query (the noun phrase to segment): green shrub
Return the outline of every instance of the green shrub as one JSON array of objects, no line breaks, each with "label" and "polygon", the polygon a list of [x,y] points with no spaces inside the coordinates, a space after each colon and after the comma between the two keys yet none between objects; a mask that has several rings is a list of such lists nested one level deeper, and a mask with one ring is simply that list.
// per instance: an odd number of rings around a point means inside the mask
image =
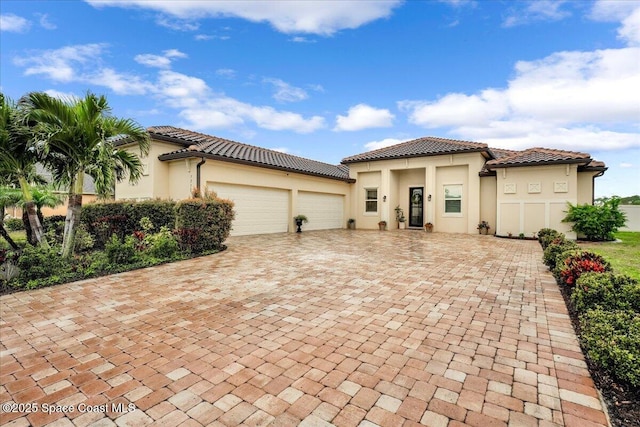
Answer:
[{"label": "green shrub", "polygon": [[565,258],[562,262],[558,259],[556,268],[558,272],[557,277],[563,285],[571,287],[575,286],[577,280],[583,273],[590,272],[600,272],[611,271],[610,263],[601,256],[589,251],[577,251]]},{"label": "green shrub", "polygon": [[9,218],[4,220],[4,222],[5,226],[8,231],[18,231],[25,230],[24,221],[20,218]]},{"label": "green shrub", "polygon": [[580,316],[581,338],[582,344],[586,354],[590,360],[606,370],[615,377],[635,387],[640,387],[640,314],[629,310],[606,311],[601,309],[589,310]]},{"label": "green shrub", "polygon": [[181,249],[196,254],[221,249],[224,241],[229,235],[234,214],[232,202],[215,198],[198,199],[182,200],[176,204],[176,228],[175,233]]},{"label": "green shrub", "polygon": [[54,230],[62,234],[64,227],[66,219],[66,215],[53,215],[48,217],[44,217],[44,220],[42,225],[45,232],[50,232],[48,231]]},{"label": "green shrub", "polygon": [[32,280],[49,278],[51,276],[63,276],[71,272],[71,268],[69,262],[60,256],[60,248],[55,246],[50,247],[26,245],[23,250],[18,261],[18,265],[20,272],[18,279],[21,283],[26,283]]},{"label": "green shrub", "polygon": [[151,256],[158,259],[172,259],[180,249],[176,238],[168,227],[161,227],[159,232],[146,236],[144,240],[147,246],[147,253]]},{"label": "green shrub", "polygon": [[141,202],[123,201],[89,204],[82,207],[81,220],[95,240],[95,248],[102,248],[115,232],[123,242],[125,236],[133,234],[133,232],[142,230],[140,223],[141,219],[146,217],[158,229],[163,226],[173,229],[175,225],[175,202],[168,200],[150,200]]},{"label": "green shrub", "polygon": [[74,253],[81,253],[86,252],[90,250],[94,247],[94,240],[90,233],[86,230],[86,226],[83,224],[79,224],[81,225],[77,228],[74,243]]},{"label": "green shrub", "polygon": [[557,260],[558,255],[568,250],[572,250],[580,248],[574,241],[568,240],[563,235],[559,235],[552,240],[545,248],[543,254],[543,260],[544,264],[548,266],[552,270],[555,268]]},{"label": "green shrub", "polygon": [[542,228],[538,233],[538,240],[544,250],[551,242],[555,238],[559,236],[564,236],[563,234],[554,229],[546,228]]},{"label": "green shrub", "polygon": [[105,252],[109,264],[123,265],[132,264],[140,260],[139,254],[136,248],[135,238],[132,236],[127,236],[122,243],[115,233],[105,245]]},{"label": "green shrub", "polygon": [[614,240],[614,234],[620,227],[624,226],[626,219],[625,213],[619,210],[620,199],[616,197],[604,201],[601,205],[591,205],[587,204],[575,206],[568,202],[568,210],[563,222],[574,222],[571,229],[581,236],[585,236],[589,240]]},{"label": "green shrub", "polygon": [[581,275],[571,296],[571,301],[574,307],[577,312],[583,312],[589,309],[618,310],[632,310],[640,314],[640,283],[629,276],[610,273],[596,273],[590,272]]}]

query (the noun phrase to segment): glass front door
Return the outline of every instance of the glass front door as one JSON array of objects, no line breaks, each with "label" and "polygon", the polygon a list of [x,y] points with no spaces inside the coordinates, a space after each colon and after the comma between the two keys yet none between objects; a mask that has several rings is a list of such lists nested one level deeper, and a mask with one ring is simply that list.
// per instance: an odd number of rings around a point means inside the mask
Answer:
[{"label": "glass front door", "polygon": [[424,224],[423,219],[423,197],[424,187],[410,187],[409,204],[409,227],[423,227]]}]

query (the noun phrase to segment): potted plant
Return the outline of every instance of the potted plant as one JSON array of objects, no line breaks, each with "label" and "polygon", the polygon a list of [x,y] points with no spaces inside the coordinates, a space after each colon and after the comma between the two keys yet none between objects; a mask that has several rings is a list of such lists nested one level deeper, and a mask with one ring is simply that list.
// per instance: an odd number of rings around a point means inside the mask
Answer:
[{"label": "potted plant", "polygon": [[387,225],[387,222],[383,220],[378,223],[379,229],[381,231],[385,230]]},{"label": "potted plant", "polygon": [[490,227],[487,221],[481,221],[478,225],[477,227],[479,234],[489,234]]},{"label": "potted plant", "polygon": [[405,229],[405,223],[406,219],[404,215],[403,209],[398,205],[395,209],[396,215],[396,220],[398,221],[398,225],[399,229]]},{"label": "potted plant", "polygon": [[301,233],[301,227],[303,223],[307,223],[308,222],[308,218],[304,215],[299,214],[293,218],[297,227],[296,233]]},{"label": "potted plant", "polygon": [[424,226],[425,227],[425,231],[430,233],[431,232],[433,231],[433,227],[434,227],[432,223],[430,222],[426,222]]},{"label": "potted plant", "polygon": [[348,229],[354,230],[355,228],[355,219],[351,218],[347,221]]}]

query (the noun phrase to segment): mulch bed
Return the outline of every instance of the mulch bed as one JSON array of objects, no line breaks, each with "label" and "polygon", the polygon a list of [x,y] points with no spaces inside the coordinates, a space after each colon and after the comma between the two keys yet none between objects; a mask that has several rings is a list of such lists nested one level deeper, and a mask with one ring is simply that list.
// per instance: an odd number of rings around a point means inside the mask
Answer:
[{"label": "mulch bed", "polygon": [[[640,427],[640,388],[634,389],[627,385],[618,381],[602,369],[594,364],[585,356],[589,371],[597,388],[600,392],[606,404],[611,423],[613,427]],[[580,331],[577,312],[572,307],[570,300],[570,290],[564,286],[558,285],[562,294],[571,318],[574,329],[577,335],[580,336]]]}]

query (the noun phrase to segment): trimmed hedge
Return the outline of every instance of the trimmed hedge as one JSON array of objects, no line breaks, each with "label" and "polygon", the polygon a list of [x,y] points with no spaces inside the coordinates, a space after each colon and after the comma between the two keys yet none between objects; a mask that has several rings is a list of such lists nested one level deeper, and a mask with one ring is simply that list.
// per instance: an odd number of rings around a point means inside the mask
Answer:
[{"label": "trimmed hedge", "polygon": [[604,368],[617,378],[635,387],[640,387],[640,314],[630,310],[618,310],[608,311],[601,309],[594,309],[580,315],[581,341],[587,355],[591,360]]},{"label": "trimmed hedge", "polygon": [[565,235],[559,232],[554,229],[546,228],[542,228],[538,233],[538,240],[541,245],[543,250],[547,248],[550,243],[557,237]]},{"label": "trimmed hedge", "polygon": [[554,270],[558,261],[557,258],[564,252],[571,250],[577,250],[580,248],[574,241],[568,240],[565,238],[564,234],[560,234],[551,240],[551,241],[544,250],[543,257],[543,262],[551,269],[549,270]]},{"label": "trimmed hedge", "polygon": [[24,221],[20,218],[9,218],[4,220],[4,224],[7,230],[10,231],[16,231],[25,230]]},{"label": "trimmed hedge", "polygon": [[[601,256],[589,251],[577,251],[564,258],[565,254],[559,257],[557,263],[557,277],[563,285],[571,287],[575,286],[577,281],[581,275],[587,272],[602,272],[611,271],[610,263]],[[562,257],[565,260],[561,261]]]},{"label": "trimmed hedge", "polygon": [[544,263],[550,267],[559,283],[570,292],[570,302],[578,316],[580,341],[589,360],[618,380],[633,387],[640,387],[640,284],[635,280],[625,275],[613,274],[609,263],[602,257],[589,251],[580,250],[574,242],[566,240],[564,235],[548,228],[539,231],[539,241],[544,250]]},{"label": "trimmed hedge", "polygon": [[175,210],[176,223],[174,232],[181,250],[197,254],[213,250],[221,249],[231,230],[231,224],[234,217],[233,202],[214,198],[180,200],[176,205]]},{"label": "trimmed hedge", "polygon": [[620,310],[632,310],[640,314],[640,283],[631,277],[624,275],[609,273],[597,273],[589,272],[580,276],[572,293],[571,298],[572,305],[577,312],[584,312],[589,309]]},{"label": "trimmed hedge", "polygon": [[141,202],[123,201],[89,204],[82,207],[81,222],[85,225],[88,232],[95,238],[95,248],[104,248],[106,243],[111,239],[112,234],[116,234],[122,243],[126,236],[140,230],[140,220],[144,217],[149,218],[154,225],[156,231],[165,226],[173,230],[175,222],[175,202],[168,200],[150,200]]}]

